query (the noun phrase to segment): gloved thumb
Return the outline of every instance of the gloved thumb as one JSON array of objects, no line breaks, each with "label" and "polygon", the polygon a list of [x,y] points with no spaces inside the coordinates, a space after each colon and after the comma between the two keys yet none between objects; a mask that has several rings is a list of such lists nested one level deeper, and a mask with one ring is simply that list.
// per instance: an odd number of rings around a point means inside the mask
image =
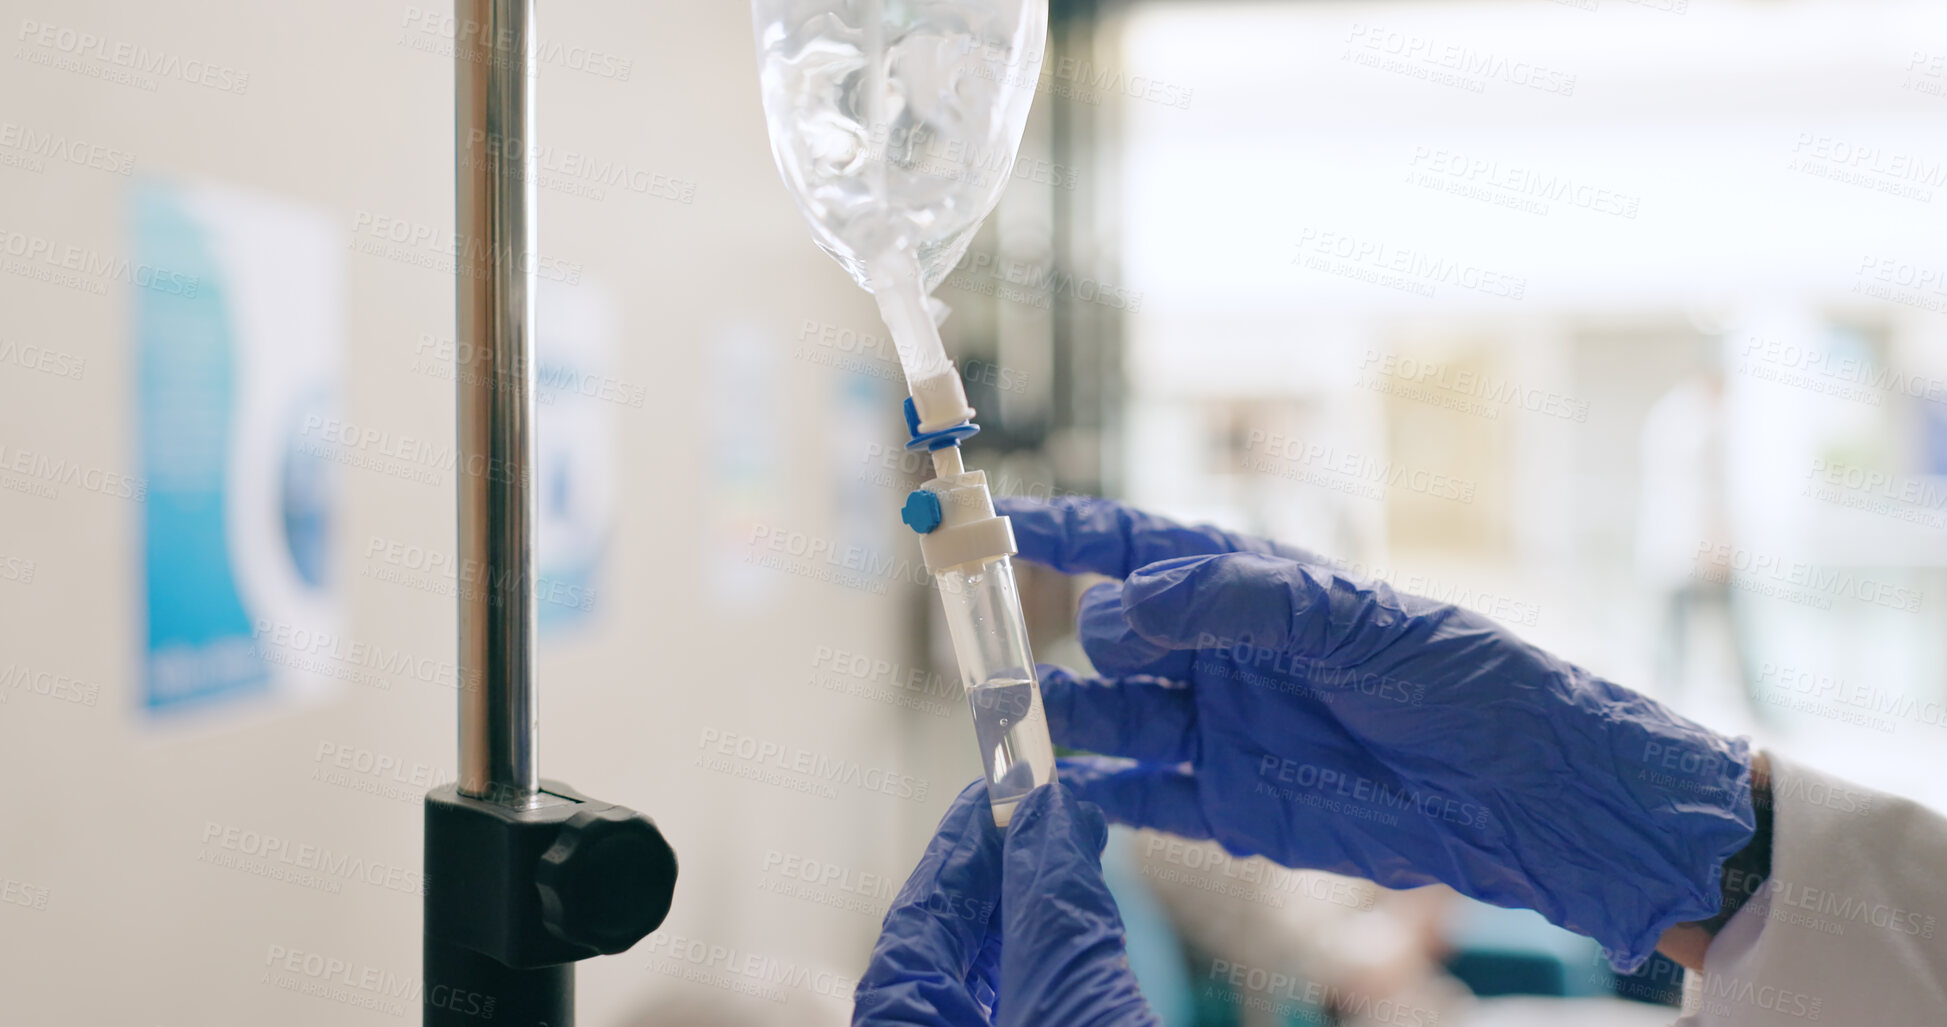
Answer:
[{"label": "gloved thumb", "polygon": [[1107,835],[1105,819],[1098,807],[1081,801],[1058,781],[1032,791],[1015,809],[1004,843],[1001,911],[1003,935],[996,1027],[1060,1024],[1069,1027],[1137,1027],[1155,1022],[1129,968],[1122,922],[1102,872],[1100,858]]}]

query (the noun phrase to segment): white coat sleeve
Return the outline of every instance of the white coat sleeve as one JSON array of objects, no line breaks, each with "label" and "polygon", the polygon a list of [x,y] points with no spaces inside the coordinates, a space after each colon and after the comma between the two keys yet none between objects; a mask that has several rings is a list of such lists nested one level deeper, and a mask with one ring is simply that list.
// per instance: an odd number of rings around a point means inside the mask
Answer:
[{"label": "white coat sleeve", "polygon": [[1880,1027],[1947,1024],[1947,942],[1941,917],[1947,913],[1947,819],[1910,801],[1872,791],[1771,755],[1774,841],[1770,877],[1720,931],[1708,949],[1703,973],[1686,974],[1684,1014],[1675,1027],[1766,1027],[1820,1023]]}]

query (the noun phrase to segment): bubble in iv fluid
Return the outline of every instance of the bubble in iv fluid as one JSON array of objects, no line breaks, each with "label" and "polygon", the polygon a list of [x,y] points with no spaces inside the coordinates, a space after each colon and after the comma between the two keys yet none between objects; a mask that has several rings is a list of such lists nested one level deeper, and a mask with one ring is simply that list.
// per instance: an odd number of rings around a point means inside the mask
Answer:
[{"label": "bubble in iv fluid", "polygon": [[988,776],[990,797],[998,822],[1005,824],[1004,811],[1031,789],[1051,778],[1051,749],[1046,721],[1036,701],[1037,686],[1031,679],[992,679],[968,692],[977,741]]}]

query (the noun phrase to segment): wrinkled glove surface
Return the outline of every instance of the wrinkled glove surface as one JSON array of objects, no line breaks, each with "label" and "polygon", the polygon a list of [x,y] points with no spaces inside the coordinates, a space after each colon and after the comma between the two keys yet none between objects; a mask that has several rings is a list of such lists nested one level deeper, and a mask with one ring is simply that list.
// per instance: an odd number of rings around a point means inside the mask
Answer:
[{"label": "wrinkled glove surface", "polygon": [[1439,882],[1498,906],[1535,909],[1552,922],[1598,941],[1618,970],[1632,970],[1648,958],[1666,927],[1710,916],[1720,905],[1720,865],[1753,835],[1748,742],[1716,733],[1523,641],[1483,615],[1351,576],[1303,549],[1206,527],[1187,527],[1107,500],[1066,498],[1047,503],[1002,499],[1024,558],[1070,573],[1095,572],[1124,580],[1090,589],[1079,613],[1078,633],[1101,678],[1083,678],[1056,666],[1041,668],[1045,703],[1056,743],[1116,757],[1064,770],[1062,780],[1119,822],[1217,842],[1236,855],[1262,854],[1284,865],[1356,875],[1395,889]]}]

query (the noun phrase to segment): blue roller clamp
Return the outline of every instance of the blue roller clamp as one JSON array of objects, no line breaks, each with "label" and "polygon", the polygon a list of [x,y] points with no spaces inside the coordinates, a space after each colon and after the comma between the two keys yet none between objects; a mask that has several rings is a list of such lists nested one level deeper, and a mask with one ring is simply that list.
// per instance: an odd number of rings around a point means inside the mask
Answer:
[{"label": "blue roller clamp", "polygon": [[956,445],[979,432],[979,426],[970,420],[935,432],[923,433],[919,431],[919,419],[914,402],[910,397],[904,400],[903,408],[905,419],[911,438],[905,448],[909,450],[936,450]]},{"label": "blue roller clamp", "polygon": [[[919,419],[914,401],[909,397],[903,402],[903,413],[911,437],[906,449],[933,451],[959,445],[961,441],[978,433],[980,428],[970,420],[936,432],[922,433],[919,429]],[[919,534],[925,534],[935,530],[943,521],[943,512],[938,495],[924,488],[910,493],[901,511],[901,520]]]}]

